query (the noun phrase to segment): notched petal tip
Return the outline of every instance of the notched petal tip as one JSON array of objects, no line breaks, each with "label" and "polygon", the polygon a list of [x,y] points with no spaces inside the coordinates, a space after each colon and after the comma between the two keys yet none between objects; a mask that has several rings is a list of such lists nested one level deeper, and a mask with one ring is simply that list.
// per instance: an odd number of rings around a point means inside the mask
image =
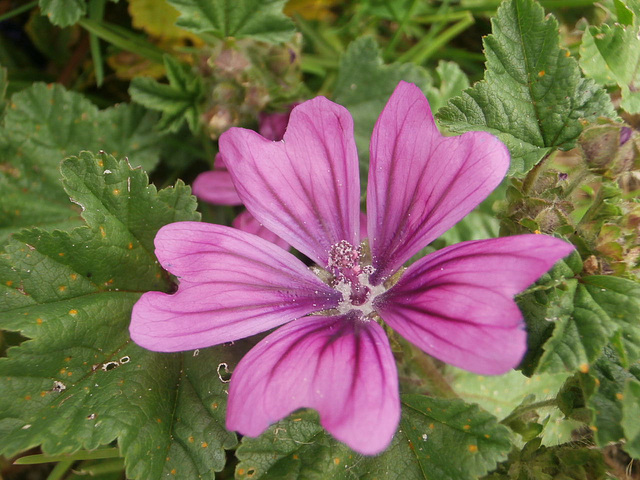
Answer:
[{"label": "notched petal tip", "polygon": [[362,324],[351,315],[337,317],[311,316],[291,322],[268,336],[249,352],[235,369],[230,385],[227,428],[251,436],[258,436],[272,424],[300,408],[313,408],[319,412],[321,425],[337,439],[362,454],[375,455],[384,450],[391,441],[399,423],[400,409],[396,367],[386,335],[380,326],[375,323]]}]

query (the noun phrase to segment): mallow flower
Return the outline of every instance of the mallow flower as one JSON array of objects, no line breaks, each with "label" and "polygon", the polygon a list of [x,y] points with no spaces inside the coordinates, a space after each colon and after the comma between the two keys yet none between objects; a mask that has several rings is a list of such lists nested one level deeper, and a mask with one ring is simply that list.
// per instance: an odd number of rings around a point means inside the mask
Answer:
[{"label": "mallow flower", "polygon": [[[224,162],[222,155],[217,154],[214,161],[214,166],[212,170],[201,173],[194,181],[192,186],[193,194],[200,200],[216,205],[239,206],[242,202],[238,195],[230,174]],[[281,140],[286,130],[291,110],[297,104],[293,104],[286,112],[267,113],[261,112],[259,116],[259,133],[264,137],[270,140]],[[290,246],[275,234],[262,226],[246,209],[238,215],[232,223],[233,227],[257,235],[278,245],[287,250]]]},{"label": "mallow flower", "polygon": [[194,222],[177,222],[161,228],[155,240],[157,256],[163,267],[180,279],[177,293],[146,292],[134,307],[130,329],[133,341],[150,350],[171,352],[201,348],[239,339],[280,327],[256,344],[234,369],[229,389],[227,429],[256,437],[271,424],[302,407],[317,409],[323,428],[361,454],[378,454],[388,446],[399,424],[400,406],[397,369],[382,322],[426,353],[452,365],[481,374],[501,374],[518,365],[527,347],[523,318],[513,298],[572,250],[571,244],[543,235],[525,235],[458,243],[425,256],[405,269],[402,264],[465,216],[500,183],[510,162],[508,150],[496,137],[484,132],[471,132],[455,137],[442,137],[437,129],[427,101],[416,85],[400,82],[376,123],[371,142],[366,206],[368,239],[361,238],[359,169],[351,117],[346,109],[320,96],[294,108],[283,140],[275,143],[250,130],[232,128],[220,137],[220,149],[241,200],[256,219],[317,264],[311,268],[290,253],[254,235],[228,227]]}]

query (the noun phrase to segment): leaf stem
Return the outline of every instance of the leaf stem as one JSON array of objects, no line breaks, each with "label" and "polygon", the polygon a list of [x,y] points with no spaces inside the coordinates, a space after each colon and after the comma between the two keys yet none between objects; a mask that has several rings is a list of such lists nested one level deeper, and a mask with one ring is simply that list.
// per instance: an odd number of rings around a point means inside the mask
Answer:
[{"label": "leaf stem", "polygon": [[424,378],[433,392],[439,396],[445,398],[458,398],[457,394],[449,384],[435,364],[431,357],[413,345],[409,345],[413,356],[412,359],[413,363],[417,366],[422,374],[422,378]]},{"label": "leaf stem", "polygon": [[24,5],[16,8],[0,16],[0,22],[4,21],[20,14],[34,7],[38,4],[38,0],[35,0]]},{"label": "leaf stem", "polygon": [[499,422],[505,425],[509,423],[513,420],[530,411],[536,410],[540,408],[551,407],[557,406],[558,401],[556,397],[548,399],[517,407],[506,417]]},{"label": "leaf stem", "polygon": [[[397,29],[394,33],[391,39],[387,45],[383,53],[383,58],[388,58],[391,54],[397,43],[400,39],[410,18],[413,16],[413,13],[418,3],[418,0],[413,0],[409,8],[408,8]],[[384,3],[388,6],[387,2]]]},{"label": "leaf stem", "polygon": [[75,461],[73,460],[63,460],[56,464],[53,469],[48,476],[46,480],[59,480],[64,477]]},{"label": "leaf stem", "polygon": [[550,151],[528,172],[523,182],[522,187],[522,193],[529,194],[532,188],[543,169],[542,168],[551,155],[552,151]]},{"label": "leaf stem", "polygon": [[19,458],[13,463],[19,465],[29,465],[53,462],[58,462],[69,461],[74,462],[78,460],[88,460],[112,458],[116,458],[120,456],[118,448],[106,448],[102,449],[89,451],[82,450],[72,454],[49,455],[43,454],[30,455]]},{"label": "leaf stem", "polygon": [[[90,49],[93,60],[94,68],[96,79],[96,83],[99,88],[102,84],[104,79],[104,64],[100,46],[100,39],[95,33],[89,32]],[[106,0],[91,0],[89,4],[89,17],[93,20],[100,22],[103,20],[105,10]]]}]

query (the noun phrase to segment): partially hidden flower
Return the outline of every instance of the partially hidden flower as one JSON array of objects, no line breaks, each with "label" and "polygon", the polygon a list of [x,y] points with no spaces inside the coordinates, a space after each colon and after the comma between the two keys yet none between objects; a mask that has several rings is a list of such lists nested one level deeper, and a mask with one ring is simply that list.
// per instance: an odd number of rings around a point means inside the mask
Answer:
[{"label": "partially hidden flower", "polygon": [[[200,200],[216,205],[238,206],[243,204],[237,193],[230,174],[221,155],[217,154],[214,161],[214,168],[210,171],[201,173],[194,181],[192,186],[193,192]],[[281,140],[286,130],[291,110],[297,104],[293,104],[287,112],[259,113],[259,131],[262,136],[273,141]],[[288,249],[289,245],[275,234],[262,226],[250,213],[244,211],[236,217],[233,223],[234,227],[257,235],[275,243],[284,249]]]},{"label": "partially hidden flower", "polygon": [[295,107],[282,142],[272,142],[252,131],[234,128],[223,134],[219,145],[240,197],[250,212],[266,227],[318,264],[311,268],[286,251],[255,236],[228,227],[183,221],[162,227],[155,240],[156,253],[162,265],[181,280],[175,295],[148,291],[134,307],[130,334],[137,344],[155,351],[180,351],[216,345],[280,327],[260,341],[235,367],[230,385],[226,428],[256,437],[272,423],[303,407],[316,409],[327,432],[362,454],[376,454],[387,448],[399,424],[400,408],[397,369],[382,321],[420,349],[445,362],[481,374],[501,374],[518,365],[527,347],[523,318],[513,298],[572,250],[571,244],[543,235],[526,235],[465,242],[438,250],[404,269],[403,263],[465,216],[500,183],[509,165],[508,149],[495,137],[485,132],[470,132],[458,137],[442,137],[438,131],[425,98],[415,85],[400,82],[378,120],[373,133],[367,195],[367,242],[361,237],[359,170],[351,117],[346,109],[320,96]]}]

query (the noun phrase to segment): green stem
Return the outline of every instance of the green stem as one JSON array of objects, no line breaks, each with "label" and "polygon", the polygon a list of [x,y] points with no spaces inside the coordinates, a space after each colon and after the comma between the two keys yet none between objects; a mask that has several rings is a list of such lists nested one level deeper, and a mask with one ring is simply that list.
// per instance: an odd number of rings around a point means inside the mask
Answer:
[{"label": "green stem", "polygon": [[22,457],[17,459],[14,463],[18,465],[29,465],[53,462],[71,461],[74,462],[78,460],[90,460],[95,459],[116,458],[120,456],[119,452],[117,448],[106,448],[102,449],[89,451],[84,450],[71,454],[51,455],[39,454]]},{"label": "green stem", "polygon": [[294,18],[298,27],[303,35],[309,38],[318,51],[332,57],[340,54],[341,52],[321,35],[310,23],[298,14],[294,14]]},{"label": "green stem", "polygon": [[580,185],[581,185],[583,181],[590,173],[588,169],[584,168],[583,170],[579,172],[568,186],[561,192],[560,198],[565,199]]},{"label": "green stem", "polygon": [[522,185],[522,193],[529,194],[535,182],[539,176],[543,169],[543,167],[546,162],[551,156],[552,150],[545,155],[528,173],[525,178]]},{"label": "green stem", "polygon": [[140,39],[126,30],[104,22],[98,22],[92,19],[86,18],[81,18],[77,23],[89,32],[123,50],[129,51],[140,55],[159,64],[163,64],[163,52],[148,42]]},{"label": "green stem", "polygon": [[425,379],[433,393],[444,398],[458,398],[457,394],[446,380],[436,365],[431,357],[412,345],[410,347],[413,355],[412,362],[419,368],[423,378]]},{"label": "green stem", "polygon": [[[89,35],[90,49],[93,60],[97,86],[100,87],[102,85],[104,78],[104,64],[100,47],[100,40],[98,36],[90,32]],[[89,18],[97,22],[101,22],[103,20],[106,2],[106,0],[91,0],[89,4]]]},{"label": "green stem", "polygon": [[409,20],[413,15],[414,10],[418,4],[418,0],[413,0],[409,8],[408,8],[397,29],[394,33],[391,39],[387,45],[383,53],[383,58],[388,58],[394,49],[397,43],[400,39]]},{"label": "green stem", "polygon": [[16,8],[0,16],[0,22],[4,21],[20,14],[34,7],[38,4],[38,0],[36,0]]},{"label": "green stem", "polygon": [[74,460],[64,460],[56,464],[53,469],[48,476],[46,480],[58,480],[62,479],[74,463]]},{"label": "green stem", "polygon": [[549,399],[517,407],[513,412],[499,422],[505,425],[509,423],[513,420],[528,412],[542,408],[551,407],[557,406],[558,401],[556,397]]}]

